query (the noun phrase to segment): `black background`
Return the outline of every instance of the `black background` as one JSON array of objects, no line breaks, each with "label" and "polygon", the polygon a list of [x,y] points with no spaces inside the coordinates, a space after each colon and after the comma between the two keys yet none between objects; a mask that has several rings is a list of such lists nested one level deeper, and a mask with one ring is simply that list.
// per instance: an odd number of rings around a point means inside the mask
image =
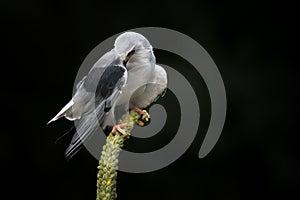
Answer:
[{"label": "black background", "polygon": [[[5,0],[0,2],[1,24],[1,106],[2,110],[1,123],[1,199],[95,199],[96,185],[97,162],[85,149],[68,162],[63,156],[67,143],[58,145],[53,142],[72,125],[69,121],[61,120],[49,126],[45,124],[71,97],[73,84],[78,69],[85,56],[99,43],[112,35],[137,27],[155,26],[169,28],[182,32],[199,42],[209,53],[217,65],[224,80],[228,101],[227,119],[220,139],[211,153],[203,159],[198,159],[198,152],[209,121],[209,97],[206,91],[197,97],[203,102],[200,106],[204,113],[199,132],[196,139],[186,153],[178,160],[167,167],[158,171],[142,174],[131,174],[122,172],[118,173],[118,199],[299,199],[299,162],[298,99],[299,85],[296,80],[299,73],[297,40],[299,36],[295,30],[297,26],[297,7],[286,1],[210,1],[188,2],[162,1],[158,2],[144,1],[30,1],[11,1]],[[191,82],[197,91],[206,86],[200,77],[195,77],[187,65],[182,68],[182,60],[165,52],[156,51],[158,61],[174,64]],[[165,130],[166,139],[158,136],[156,144],[166,144],[172,137]],[[128,148],[133,148],[135,144],[132,140]]]}]

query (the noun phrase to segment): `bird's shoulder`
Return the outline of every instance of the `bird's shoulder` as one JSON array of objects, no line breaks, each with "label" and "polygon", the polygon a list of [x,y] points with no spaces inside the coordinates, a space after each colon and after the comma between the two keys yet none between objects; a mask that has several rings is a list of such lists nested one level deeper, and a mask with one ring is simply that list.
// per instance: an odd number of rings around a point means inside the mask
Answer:
[{"label": "bird's shoulder", "polygon": [[110,95],[113,91],[115,87],[121,88],[126,82],[127,80],[127,72],[126,68],[120,65],[111,65],[104,68],[93,68],[92,70],[87,77],[83,85],[86,91],[90,92],[94,92],[98,95],[103,96],[101,97],[105,98]]},{"label": "bird's shoulder", "polygon": [[109,74],[111,74],[115,73],[118,78],[120,76],[127,69],[122,66],[121,67],[121,62],[119,57],[114,50],[113,48],[112,50],[103,55],[93,66],[90,70],[86,76],[85,80],[83,82],[83,87],[88,91],[95,91],[98,83],[101,81],[106,80],[105,77],[109,76]]}]

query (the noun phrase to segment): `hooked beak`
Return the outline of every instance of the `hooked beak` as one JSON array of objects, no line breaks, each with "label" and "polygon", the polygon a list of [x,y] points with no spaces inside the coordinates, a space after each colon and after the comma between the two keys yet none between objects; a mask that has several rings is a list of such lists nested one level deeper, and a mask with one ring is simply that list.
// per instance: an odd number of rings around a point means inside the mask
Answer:
[{"label": "hooked beak", "polygon": [[133,55],[135,51],[134,49],[132,50],[126,55],[121,55],[120,58],[124,65],[125,67],[128,61]]},{"label": "hooked beak", "polygon": [[128,61],[128,57],[123,55],[124,56],[120,56],[121,61],[126,68],[126,65]]},{"label": "hooked beak", "polygon": [[124,62],[126,60],[126,56],[122,55],[123,56],[120,56],[121,61]]}]

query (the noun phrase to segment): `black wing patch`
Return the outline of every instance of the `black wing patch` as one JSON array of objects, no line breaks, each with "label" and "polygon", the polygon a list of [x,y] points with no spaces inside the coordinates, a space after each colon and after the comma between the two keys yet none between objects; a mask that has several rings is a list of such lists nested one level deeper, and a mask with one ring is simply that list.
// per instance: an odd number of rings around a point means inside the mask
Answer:
[{"label": "black wing patch", "polygon": [[87,92],[95,92],[96,97],[106,98],[112,94],[119,81],[119,79],[123,77],[124,74],[126,69],[124,67],[116,65],[112,65],[105,68],[95,68],[90,71],[83,85]]},{"label": "black wing patch", "polygon": [[114,66],[114,65],[106,68],[99,81],[98,85],[96,89],[96,96],[101,96],[102,98],[106,98],[110,96],[113,92],[115,87],[118,86],[119,81],[123,76],[125,71],[124,67],[118,66]]},{"label": "black wing patch", "polygon": [[114,100],[113,93],[117,86],[120,90],[119,86],[125,83],[121,81],[124,74],[126,70],[124,67],[116,65],[112,65],[105,68],[95,68],[90,71],[83,85],[85,89],[89,92],[94,92],[95,96],[95,103],[97,107],[104,99],[105,101],[105,112],[109,112],[112,102],[109,102],[113,100]]}]

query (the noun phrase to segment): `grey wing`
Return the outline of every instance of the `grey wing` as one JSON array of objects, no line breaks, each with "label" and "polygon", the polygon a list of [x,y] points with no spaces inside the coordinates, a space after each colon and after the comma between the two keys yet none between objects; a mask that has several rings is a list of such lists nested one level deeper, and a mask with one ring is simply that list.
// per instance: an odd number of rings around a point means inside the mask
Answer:
[{"label": "grey wing", "polygon": [[[122,63],[121,62],[118,55],[116,54],[114,50],[111,50],[101,57],[94,65],[89,72],[77,85],[77,91],[75,95],[74,95],[72,99],[74,103],[88,103],[85,101],[91,101],[94,97],[97,87],[100,83],[102,76],[106,69],[112,66],[120,65]],[[88,111],[88,108],[85,108],[86,111]]]},{"label": "grey wing", "polygon": [[[103,69],[95,68],[91,70],[86,79],[82,85],[81,88],[92,95],[94,100],[90,104],[89,112],[85,112],[81,117],[80,120],[75,121],[77,133],[74,135],[70,144],[66,151],[66,157],[72,157],[80,148],[82,143],[89,138],[91,134],[95,133],[95,132],[102,123],[106,115],[110,110],[112,106],[117,100],[120,94],[122,89],[125,85],[127,81],[127,72],[126,68],[120,65],[111,65],[106,67],[103,72],[98,71]],[[98,74],[102,74],[99,78]]]},{"label": "grey wing", "polygon": [[76,88],[76,92],[72,98],[60,111],[57,115],[48,122],[48,124],[62,117],[66,117],[69,120],[73,121],[82,117],[86,112],[90,112],[90,107],[93,103],[93,95],[92,91],[96,89],[98,81],[107,67],[112,65],[116,65],[121,63],[119,58],[115,51],[111,50],[104,55],[96,62],[87,75],[82,78],[82,80],[77,83]]}]

